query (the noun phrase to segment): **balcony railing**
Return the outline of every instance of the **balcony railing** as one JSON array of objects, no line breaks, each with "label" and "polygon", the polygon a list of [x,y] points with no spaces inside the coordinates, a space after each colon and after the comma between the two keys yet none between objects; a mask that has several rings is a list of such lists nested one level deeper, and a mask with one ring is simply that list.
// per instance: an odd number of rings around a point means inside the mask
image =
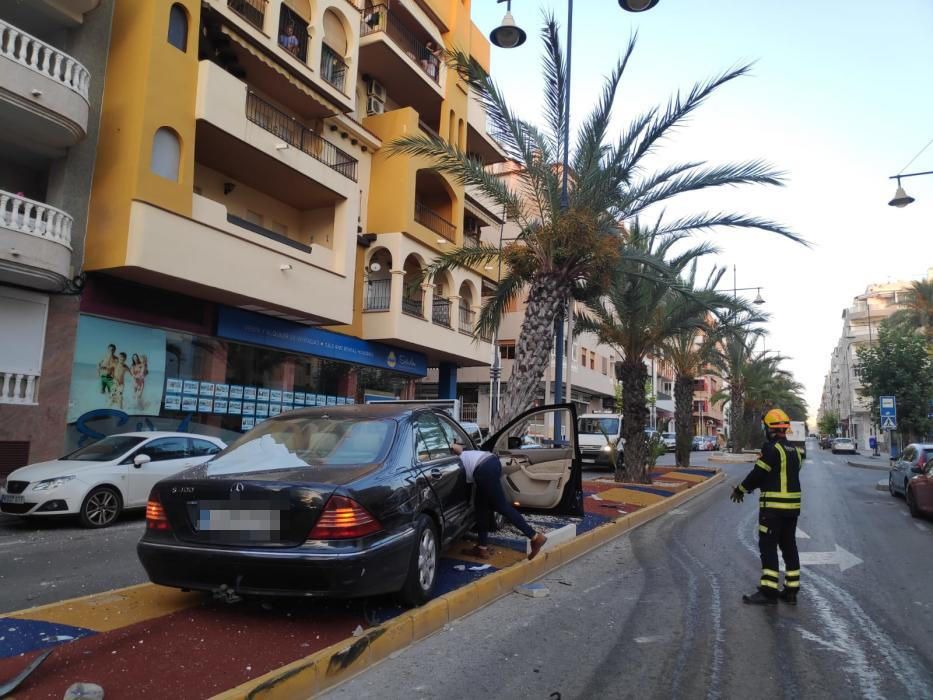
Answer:
[{"label": "balcony railing", "polygon": [[466,305],[460,305],[459,310],[459,331],[464,334],[473,336],[474,331],[476,313]]},{"label": "balcony railing", "polygon": [[342,92],[344,92],[348,67],[343,58],[326,44],[322,44],[321,67],[321,74],[324,80]]},{"label": "balcony railing", "polygon": [[14,404],[33,405],[37,403],[39,376],[21,373],[7,372],[0,370],[0,404]]},{"label": "balcony railing", "polygon": [[364,290],[364,311],[385,311],[390,309],[391,290],[391,279],[370,279],[365,282]]},{"label": "balcony railing", "polygon": [[265,101],[254,93],[247,94],[246,109],[247,119],[291,145],[301,150],[332,169],[355,182],[357,178],[357,160],[300,123],[294,118]]},{"label": "balcony railing", "polygon": [[420,318],[424,318],[423,305],[423,294],[421,293],[416,294],[411,294],[404,296],[402,302],[402,309],[404,313]]},{"label": "balcony railing", "polygon": [[493,337],[493,332],[482,330],[477,332],[477,337],[481,340],[485,342],[492,343]]},{"label": "balcony railing", "polygon": [[280,12],[278,43],[285,51],[297,57],[303,62],[307,62],[307,50],[309,37],[307,29],[307,24],[303,18],[283,3]]},{"label": "balcony railing", "polygon": [[440,60],[436,54],[429,49],[426,43],[422,40],[383,4],[378,4],[364,10],[361,25],[361,37],[378,32],[384,32],[430,79],[439,84],[440,68]]},{"label": "balcony railing", "polygon": [[420,201],[416,200],[415,205],[415,220],[448,240],[453,241],[455,237],[456,226],[428,207]]},{"label": "balcony railing", "polygon": [[468,422],[476,422],[478,415],[478,403],[461,403],[460,410],[460,420]]},{"label": "balcony railing", "polygon": [[468,247],[479,247],[481,243],[480,229],[464,228],[464,245]]},{"label": "balcony railing", "polygon": [[65,53],[1,20],[0,21],[0,55],[5,57],[64,85],[87,100],[90,77],[88,70],[79,62]]},{"label": "balcony railing", "polygon": [[16,230],[22,233],[39,237],[58,243],[70,249],[73,218],[68,214],[54,207],[14,194],[0,190],[0,227]]},{"label": "balcony railing", "polygon": [[247,21],[258,29],[262,30],[264,26],[264,18],[267,0],[228,0],[227,4],[229,8],[241,16]]},{"label": "balcony railing", "polygon": [[450,300],[441,298],[436,298],[433,300],[432,319],[433,323],[449,328],[451,327],[450,310]]}]

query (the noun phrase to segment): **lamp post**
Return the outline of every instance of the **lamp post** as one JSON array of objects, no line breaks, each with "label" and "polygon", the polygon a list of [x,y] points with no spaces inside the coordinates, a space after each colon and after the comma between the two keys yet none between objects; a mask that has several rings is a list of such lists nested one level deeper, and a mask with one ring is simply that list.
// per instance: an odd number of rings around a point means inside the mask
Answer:
[{"label": "lamp post", "polygon": [[888,205],[898,208],[903,208],[915,201],[915,199],[906,193],[901,184],[901,179],[911,177],[927,175],[933,175],[933,171],[922,171],[924,172],[904,173],[889,177],[889,179],[897,179],[897,188],[894,197],[889,201]]},{"label": "lamp post", "polygon": [[[573,0],[568,0],[567,10],[566,57],[566,76],[564,88],[564,122],[560,205],[562,210],[566,210],[569,205],[568,180],[569,168],[569,150],[572,38]],[[492,31],[489,36],[491,43],[500,48],[516,48],[525,42],[527,35],[515,22],[511,14],[511,0],[496,0],[498,4],[505,2],[508,7],[501,25]],[[556,321],[555,344],[555,404],[563,401],[564,312],[561,310]],[[618,0],[619,7],[626,11],[636,13],[647,11],[656,6],[660,0]],[[561,432],[560,413],[555,414],[554,440],[559,442]],[[569,309],[573,314],[572,303]]]}]

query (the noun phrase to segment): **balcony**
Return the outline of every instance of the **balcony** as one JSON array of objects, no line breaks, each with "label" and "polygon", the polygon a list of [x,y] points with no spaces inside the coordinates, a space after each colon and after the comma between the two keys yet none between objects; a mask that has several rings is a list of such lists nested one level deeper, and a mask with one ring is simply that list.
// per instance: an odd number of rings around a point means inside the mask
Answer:
[{"label": "balcony", "polygon": [[459,310],[459,331],[460,333],[472,336],[473,335],[476,322],[476,315],[474,311],[467,306],[461,304]]},{"label": "balcony", "polygon": [[388,311],[390,307],[390,299],[391,279],[369,279],[364,282],[364,298],[363,311]]},{"label": "balcony", "polygon": [[0,119],[8,138],[33,151],[56,157],[64,155],[66,149],[76,144],[86,136],[88,117],[88,93],[90,74],[82,64],[67,54],[0,19]]},{"label": "balcony", "polygon": [[71,232],[73,224],[73,218],[64,211],[20,195],[0,190],[0,282],[47,290],[60,288],[63,282],[71,278]]},{"label": "balcony", "polygon": [[450,328],[451,324],[450,314],[451,306],[449,299],[439,299],[435,298],[433,301],[432,318],[432,322],[443,327]]},{"label": "balcony", "polygon": [[321,77],[326,81],[341,92],[345,92],[346,77],[348,70],[348,66],[341,56],[328,46],[323,43],[321,54]]},{"label": "balcony", "polygon": [[0,371],[0,404],[34,405],[38,403],[38,397],[39,377],[35,375]]},{"label": "balcony", "polygon": [[415,318],[424,319],[423,304],[424,300],[423,293],[407,293],[402,296],[402,312]]},{"label": "balcony", "polygon": [[261,31],[263,30],[267,0],[227,0],[228,7],[239,15],[248,22]]},{"label": "balcony", "polygon": [[441,85],[442,63],[429,35],[414,28],[417,24],[413,19],[402,17],[397,11],[379,3],[363,12],[360,28],[360,72],[368,75],[386,87],[388,93],[397,103],[409,105],[422,115],[437,114],[444,96]]},{"label": "balcony", "polygon": [[444,218],[438,213],[419,200],[416,200],[415,205],[414,220],[419,223],[448,240],[452,242],[455,241],[456,231],[456,226]]}]

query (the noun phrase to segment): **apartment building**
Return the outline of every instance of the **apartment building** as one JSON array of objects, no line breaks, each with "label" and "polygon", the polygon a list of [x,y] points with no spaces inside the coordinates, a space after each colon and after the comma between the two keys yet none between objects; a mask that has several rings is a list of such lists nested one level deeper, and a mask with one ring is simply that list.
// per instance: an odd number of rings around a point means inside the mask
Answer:
[{"label": "apartment building", "polygon": [[704,375],[694,380],[694,392],[692,413],[694,426],[694,434],[714,436],[724,431],[724,423],[723,402],[716,402],[712,400],[716,393],[722,389],[723,384],[720,378],[710,375]]},{"label": "apartment building", "polygon": [[390,5],[350,0],[116,0],[86,250],[87,281],[81,299],[67,420],[69,443],[131,427],[186,428],[230,438],[267,417],[299,406],[355,403],[374,397],[413,397],[416,381],[437,367],[441,396],[455,396],[459,370],[489,363],[492,346],[471,332],[486,281],[482,270],[465,270],[428,285],[418,274],[441,251],[460,243],[476,225],[463,188],[419,158],[387,153],[388,143],[405,134],[436,134],[492,164],[502,157],[463,81],[440,60],[438,47],[468,48],[474,59],[489,68],[489,45],[471,21],[469,0],[393,0]]},{"label": "apartment building", "polygon": [[0,247],[0,477],[23,464],[61,455],[77,317],[89,195],[91,187],[114,0],[6,0],[0,4]]},{"label": "apartment building", "polygon": [[[865,292],[853,298],[852,304],[842,311],[842,333],[831,355],[829,371],[825,378],[819,416],[833,410],[839,417],[841,434],[855,439],[862,449],[869,449],[869,438],[878,433],[871,410],[871,400],[861,395],[862,384],[859,378],[857,348],[868,346],[877,341],[878,325],[902,308],[908,296],[912,282],[908,280],[873,284],[867,286]],[[933,277],[933,270],[928,274]]]}]

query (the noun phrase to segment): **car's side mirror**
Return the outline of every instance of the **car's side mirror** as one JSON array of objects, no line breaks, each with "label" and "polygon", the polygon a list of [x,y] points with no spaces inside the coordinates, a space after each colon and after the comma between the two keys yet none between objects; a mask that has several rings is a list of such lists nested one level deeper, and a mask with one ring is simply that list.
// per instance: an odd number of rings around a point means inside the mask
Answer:
[{"label": "car's side mirror", "polygon": [[144,454],[138,454],[134,457],[133,462],[135,467],[139,468],[151,461],[151,459],[148,455]]},{"label": "car's side mirror", "polygon": [[521,437],[509,436],[507,443],[507,448],[510,450],[520,449],[522,446],[522,441]]}]

